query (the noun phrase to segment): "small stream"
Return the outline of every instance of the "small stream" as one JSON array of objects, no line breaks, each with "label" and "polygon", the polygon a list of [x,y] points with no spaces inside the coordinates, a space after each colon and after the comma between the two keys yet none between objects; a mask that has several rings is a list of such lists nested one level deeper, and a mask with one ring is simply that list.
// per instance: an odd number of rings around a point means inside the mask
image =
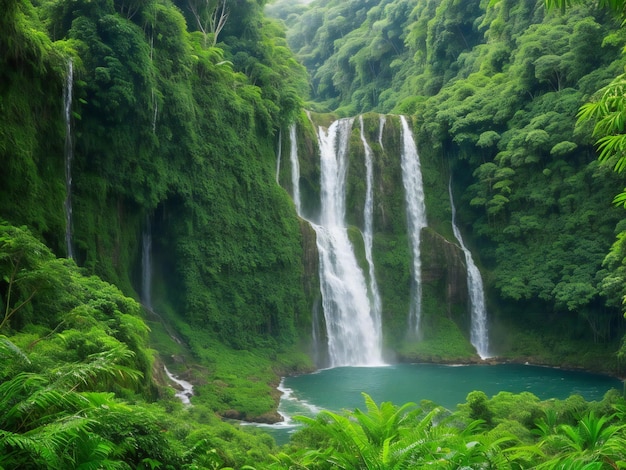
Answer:
[{"label": "small stream", "polygon": [[164,366],[164,369],[169,379],[178,385],[181,388],[176,390],[175,396],[181,400],[183,404],[190,405],[190,397],[193,396],[193,385],[185,380],[180,379],[175,376]]}]

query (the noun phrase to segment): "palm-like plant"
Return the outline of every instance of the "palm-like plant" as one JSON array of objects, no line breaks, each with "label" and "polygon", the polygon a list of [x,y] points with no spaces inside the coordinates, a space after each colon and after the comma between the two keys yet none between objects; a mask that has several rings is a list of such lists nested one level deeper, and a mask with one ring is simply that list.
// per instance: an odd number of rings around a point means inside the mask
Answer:
[{"label": "palm-like plant", "polygon": [[626,440],[624,436],[625,425],[610,424],[613,416],[597,416],[591,412],[579,420],[578,424],[574,426],[566,424],[558,426],[555,434],[546,436],[540,443],[556,453],[553,458],[536,467],[541,469],[564,468],[626,468]]},{"label": "palm-like plant", "polygon": [[369,396],[365,394],[367,413],[358,409],[341,415],[327,411],[321,412],[316,419],[303,417],[297,418],[322,438],[317,444],[318,450],[306,450],[294,455],[280,454],[274,468],[296,468],[319,469],[329,468],[386,470],[424,467],[444,469],[473,468],[488,468],[499,469],[512,468],[510,463],[517,458],[517,454],[507,454],[506,449],[513,441],[513,437],[492,438],[481,431],[482,421],[476,420],[466,425],[458,423],[446,423],[446,410],[438,406],[429,410],[421,409],[411,402],[399,407],[387,402],[377,406]]},{"label": "palm-like plant", "polygon": [[412,403],[397,407],[387,401],[378,406],[367,394],[363,394],[365,398],[367,413],[358,409],[342,415],[327,411],[322,411],[317,418],[300,417],[296,418],[323,436],[322,449],[306,451],[298,464],[308,468],[385,469],[402,468],[409,454],[400,439],[401,431],[420,410]]}]

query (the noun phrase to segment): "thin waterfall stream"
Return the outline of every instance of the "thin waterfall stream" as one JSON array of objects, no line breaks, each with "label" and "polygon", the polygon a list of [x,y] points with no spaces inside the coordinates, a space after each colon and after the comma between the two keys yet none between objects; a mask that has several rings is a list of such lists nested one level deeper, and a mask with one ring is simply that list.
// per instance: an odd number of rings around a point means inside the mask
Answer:
[{"label": "thin waterfall stream", "polygon": [[364,149],[365,157],[366,179],[366,194],[364,208],[364,225],[362,234],[364,242],[365,256],[368,264],[369,288],[371,298],[372,316],[375,326],[378,331],[382,331],[382,322],[381,318],[382,310],[382,304],[375,273],[375,268],[372,251],[373,245],[373,208],[374,204],[373,187],[373,152],[365,137],[364,130],[363,117],[359,115],[360,131],[360,136]]},{"label": "thin waterfall stream", "polygon": [[[162,323],[164,328],[173,340],[182,345],[182,343],[171,330],[161,316],[154,309],[152,303],[152,275],[153,271],[152,260],[152,226],[150,216],[146,216],[144,228],[142,234],[141,284],[141,290],[140,297],[144,308]],[[176,389],[175,396],[181,400],[183,404],[190,405],[190,396],[193,396],[193,385],[187,381],[180,379],[169,371],[164,364],[164,370],[168,378],[176,384]]]},{"label": "thin waterfall stream", "polygon": [[378,142],[381,148],[381,150],[384,150],[383,139],[383,132],[386,121],[386,116],[384,115],[380,115],[379,120],[379,127]]},{"label": "thin waterfall stream", "polygon": [[290,139],[290,160],[291,166],[292,188],[292,196],[296,209],[297,214],[301,216],[301,203],[299,183],[300,175],[299,162],[297,150],[298,149],[297,142],[296,125],[294,122],[290,127],[289,131]]},{"label": "thin waterfall stream", "polygon": [[468,293],[470,298],[471,318],[470,341],[475,348],[481,359],[485,359],[490,358],[487,319],[487,315],[482,277],[479,270],[474,261],[470,250],[466,247],[459,228],[456,223],[456,211],[453,199],[451,181],[449,187],[449,194],[452,213],[452,224],[453,232],[459,243],[465,257],[467,270],[467,281]]},{"label": "thin waterfall stream", "polygon": [[279,129],[278,143],[277,150],[277,156],[276,173],[275,177],[276,183],[280,185],[280,180],[279,182],[280,176],[281,161],[282,155],[282,129]]},{"label": "thin waterfall stream", "polygon": [[71,123],[72,111],[73,87],[74,80],[73,75],[73,60],[70,58],[67,65],[67,72],[66,81],[63,93],[64,112],[65,134],[64,156],[65,170],[66,197],[64,202],[65,220],[65,240],[66,244],[67,258],[74,259],[72,239],[72,204],[71,200],[72,186],[72,175],[71,171],[73,156],[72,122]]},{"label": "thin waterfall stream", "polygon": [[412,297],[408,320],[409,328],[409,333],[419,338],[420,334],[422,289],[421,282],[421,257],[420,246],[421,232],[427,225],[425,201],[420,161],[415,142],[407,121],[404,116],[400,116],[402,127],[403,148],[401,157],[402,177],[405,192],[408,232],[409,240],[412,252]]}]

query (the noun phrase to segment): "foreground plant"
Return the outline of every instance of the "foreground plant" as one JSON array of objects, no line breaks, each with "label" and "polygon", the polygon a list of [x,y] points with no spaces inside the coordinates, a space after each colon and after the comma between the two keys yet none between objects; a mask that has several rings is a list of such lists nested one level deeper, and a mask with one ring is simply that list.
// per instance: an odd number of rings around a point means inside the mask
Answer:
[{"label": "foreground plant", "polygon": [[537,467],[541,469],[566,468],[626,468],[626,453],[625,424],[610,424],[615,416],[596,416],[593,411],[580,419],[576,425],[563,424],[557,427],[554,434],[546,435],[538,445],[544,446],[557,455]]},{"label": "foreground plant", "polygon": [[[398,407],[386,401],[378,407],[369,396],[364,394],[367,412],[358,409],[341,414],[323,410],[316,419],[304,417],[296,418],[307,425],[303,433],[309,447],[290,454],[286,452],[278,455],[272,468],[285,469],[324,469],[328,468],[361,469],[435,468],[442,469],[475,468],[492,468],[496,469],[519,468],[527,456],[507,450],[518,441],[514,436],[492,437],[484,431],[483,420],[473,420],[468,423],[453,420],[453,416],[442,407],[421,408],[412,402]],[[520,465],[512,465],[519,458]]]},{"label": "foreground plant", "polygon": [[[87,362],[67,365],[44,372],[31,372],[26,369],[0,385],[0,468],[47,468],[51,469],[86,468],[127,468],[120,460],[116,459],[116,445],[92,431],[100,419],[123,419],[121,414],[129,412],[129,408],[114,399],[113,393],[83,392],[79,391],[100,380],[138,381],[142,374],[118,364],[131,354],[128,350],[120,348],[91,356]],[[32,366],[27,357],[5,337],[0,343],[1,356],[5,359],[12,356],[25,366]]]}]

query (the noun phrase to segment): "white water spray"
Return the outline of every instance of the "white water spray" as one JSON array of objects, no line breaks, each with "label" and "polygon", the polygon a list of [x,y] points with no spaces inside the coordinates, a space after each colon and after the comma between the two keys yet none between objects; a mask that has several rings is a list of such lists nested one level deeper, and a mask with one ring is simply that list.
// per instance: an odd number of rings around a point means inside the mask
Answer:
[{"label": "white water spray", "polygon": [[360,128],[360,136],[364,149],[365,157],[366,179],[366,195],[364,207],[364,223],[363,234],[365,253],[369,271],[369,287],[371,298],[372,317],[375,324],[375,328],[380,331],[382,328],[381,311],[382,312],[381,300],[375,273],[375,266],[373,260],[372,250],[373,242],[373,153],[364,135],[364,130],[363,117],[359,116]]},{"label": "white water spray", "polygon": [[412,269],[412,297],[408,320],[409,326],[409,332],[419,338],[421,318],[421,300],[422,296],[421,277],[421,263],[420,244],[421,232],[427,225],[426,212],[420,162],[416,146],[412,133],[404,116],[400,116],[402,127],[403,146],[401,158],[402,178],[405,192],[408,232],[409,240],[413,258]]},{"label": "white water spray", "polygon": [[452,224],[453,232],[459,243],[464,253],[467,267],[467,281],[468,293],[470,297],[471,319],[470,342],[475,347],[478,354],[482,359],[490,358],[487,322],[487,315],[482,278],[479,270],[474,261],[470,251],[465,245],[460,230],[456,224],[456,211],[453,199],[451,181],[449,187],[449,194],[452,213]]},{"label": "white water spray", "polygon": [[300,173],[298,156],[297,152],[298,148],[297,143],[296,125],[294,122],[290,127],[289,131],[290,133],[290,158],[292,182],[292,197],[296,208],[297,214],[301,216],[301,209],[300,186],[299,182],[300,178]]},{"label": "white water spray", "polygon": [[[322,296],[322,305],[326,324],[330,367],[362,365],[382,365],[382,336],[380,326],[380,317],[370,305],[365,277],[357,262],[345,222],[345,183],[347,168],[347,156],[348,142],[354,119],[343,119],[332,123],[328,130],[318,128],[318,136],[320,152],[321,194],[321,209],[319,224],[311,223],[316,233],[317,245],[319,257],[320,288]],[[300,177],[293,172],[291,181],[295,182]],[[292,169],[297,167],[292,160]],[[292,139],[292,147],[295,140],[295,134]]]},{"label": "white water spray", "polygon": [[380,115],[379,120],[379,129],[378,142],[382,150],[384,150],[383,141],[383,132],[386,121],[386,116],[384,115]]},{"label": "white water spray", "polygon": [[190,405],[190,397],[193,396],[193,385],[185,380],[180,379],[175,376],[164,366],[164,369],[169,379],[178,385],[180,389],[176,391],[175,396],[181,400],[183,404]]},{"label": "white water spray", "polygon": [[74,255],[72,243],[72,205],[71,201],[72,183],[71,169],[73,157],[73,145],[71,119],[73,91],[73,61],[69,58],[67,69],[66,81],[63,94],[65,130],[65,144],[64,148],[65,160],[65,171],[66,197],[64,202],[65,218],[66,225],[65,228],[65,236],[67,255],[68,259],[74,259]]}]

